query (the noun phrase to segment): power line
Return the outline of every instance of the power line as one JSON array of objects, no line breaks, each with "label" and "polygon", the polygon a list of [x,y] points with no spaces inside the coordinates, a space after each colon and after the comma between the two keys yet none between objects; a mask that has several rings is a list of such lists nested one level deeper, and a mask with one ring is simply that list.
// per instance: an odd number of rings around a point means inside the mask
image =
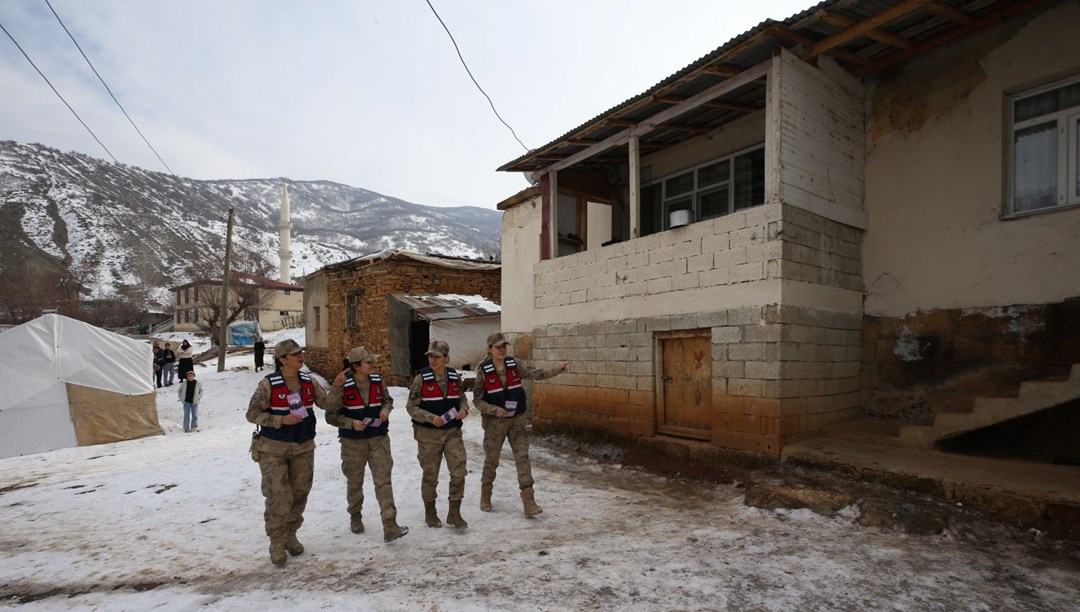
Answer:
[{"label": "power line", "polygon": [[83,120],[72,107],[63,97],[39,68],[34,63],[23,49],[6,28],[0,22],[0,28],[11,40],[38,73],[46,82],[52,90],[65,105],[69,110],[90,134],[99,145],[105,150],[115,163],[120,163],[115,157]]},{"label": "power line", "polygon": [[460,60],[474,84],[487,100],[492,110],[501,123],[509,129],[515,140],[528,152],[530,149],[522,142],[513,129],[498,113],[491,99],[476,80],[464,59],[454,37],[429,0],[425,0],[432,11],[450,38]]},{"label": "power line", "polygon": [[94,73],[127,119],[139,134],[150,149],[169,172],[175,176],[175,174],[150,143],[128,114],[94,66],[70,31],[63,22],[49,1],[50,0],[44,0],[62,27],[71,39]]}]

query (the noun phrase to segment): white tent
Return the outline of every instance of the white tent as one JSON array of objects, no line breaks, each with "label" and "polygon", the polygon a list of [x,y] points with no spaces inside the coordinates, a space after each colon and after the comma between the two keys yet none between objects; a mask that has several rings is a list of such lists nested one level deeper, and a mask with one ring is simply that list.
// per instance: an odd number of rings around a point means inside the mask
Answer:
[{"label": "white tent", "polygon": [[61,448],[119,441],[163,433],[157,418],[155,390],[152,383],[152,348],[148,345],[60,315],[50,314],[0,333],[0,424],[0,458],[42,452]]}]

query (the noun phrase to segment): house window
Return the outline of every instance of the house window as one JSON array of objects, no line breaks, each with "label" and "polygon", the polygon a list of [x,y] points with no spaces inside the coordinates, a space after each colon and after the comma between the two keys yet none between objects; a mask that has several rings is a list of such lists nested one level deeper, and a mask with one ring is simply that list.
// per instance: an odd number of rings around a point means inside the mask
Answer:
[{"label": "house window", "polygon": [[358,329],[358,295],[349,295],[347,298],[347,327],[350,329]]},{"label": "house window", "polygon": [[1073,78],[1010,96],[1007,105],[1012,134],[1009,140],[1007,213],[1020,214],[1080,204],[1080,79]]},{"label": "house window", "polygon": [[314,330],[320,330],[321,326],[321,321],[320,306],[314,306]]},{"label": "house window", "polygon": [[669,229],[672,212],[683,210],[689,211],[689,218],[695,222],[725,215],[764,203],[764,147],[759,145],[751,149],[711,161],[703,165],[672,176],[664,177],[641,188],[641,235],[647,235]]}]

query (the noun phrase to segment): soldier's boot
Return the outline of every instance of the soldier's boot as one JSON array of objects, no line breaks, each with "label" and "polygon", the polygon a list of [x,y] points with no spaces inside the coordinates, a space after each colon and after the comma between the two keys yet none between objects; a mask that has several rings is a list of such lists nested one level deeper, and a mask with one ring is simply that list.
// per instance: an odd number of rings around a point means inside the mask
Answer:
[{"label": "soldier's boot", "polygon": [[433,528],[442,528],[442,523],[437,515],[435,507],[435,501],[424,501],[425,511],[425,522],[428,527]]},{"label": "soldier's boot", "polygon": [[531,517],[542,513],[542,509],[535,501],[533,487],[527,487],[529,488],[522,489],[520,494],[523,505],[524,513],[525,517]]},{"label": "soldier's boot", "polygon": [[303,553],[305,549],[301,542],[298,539],[295,533],[289,533],[285,541],[284,546],[290,555],[297,556]]},{"label": "soldier's boot", "polygon": [[468,527],[468,523],[463,519],[460,513],[461,500],[449,501],[449,509],[446,522],[457,529],[465,529]]},{"label": "soldier's boot", "polygon": [[384,542],[390,542],[404,536],[408,533],[409,529],[407,526],[399,526],[394,518],[383,522],[384,538]]},{"label": "soldier's boot", "polygon": [[353,533],[358,534],[364,533],[365,529],[362,519],[361,514],[351,516],[350,523],[350,528]]},{"label": "soldier's boot", "polygon": [[493,484],[482,484],[481,488],[480,505],[480,510],[486,512],[492,511],[492,506],[491,499]]},{"label": "soldier's boot", "polygon": [[269,551],[271,561],[274,565],[281,566],[285,565],[287,558],[284,540],[272,540],[270,544]]}]

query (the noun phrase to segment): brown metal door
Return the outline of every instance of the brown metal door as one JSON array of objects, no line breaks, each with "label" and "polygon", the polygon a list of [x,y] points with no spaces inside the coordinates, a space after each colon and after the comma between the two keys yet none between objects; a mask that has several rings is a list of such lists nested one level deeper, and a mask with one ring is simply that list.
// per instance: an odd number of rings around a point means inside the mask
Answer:
[{"label": "brown metal door", "polygon": [[677,332],[658,339],[661,356],[658,413],[657,429],[659,433],[699,439],[711,439],[711,397],[712,383],[711,360],[711,335],[708,331],[698,332]]}]

